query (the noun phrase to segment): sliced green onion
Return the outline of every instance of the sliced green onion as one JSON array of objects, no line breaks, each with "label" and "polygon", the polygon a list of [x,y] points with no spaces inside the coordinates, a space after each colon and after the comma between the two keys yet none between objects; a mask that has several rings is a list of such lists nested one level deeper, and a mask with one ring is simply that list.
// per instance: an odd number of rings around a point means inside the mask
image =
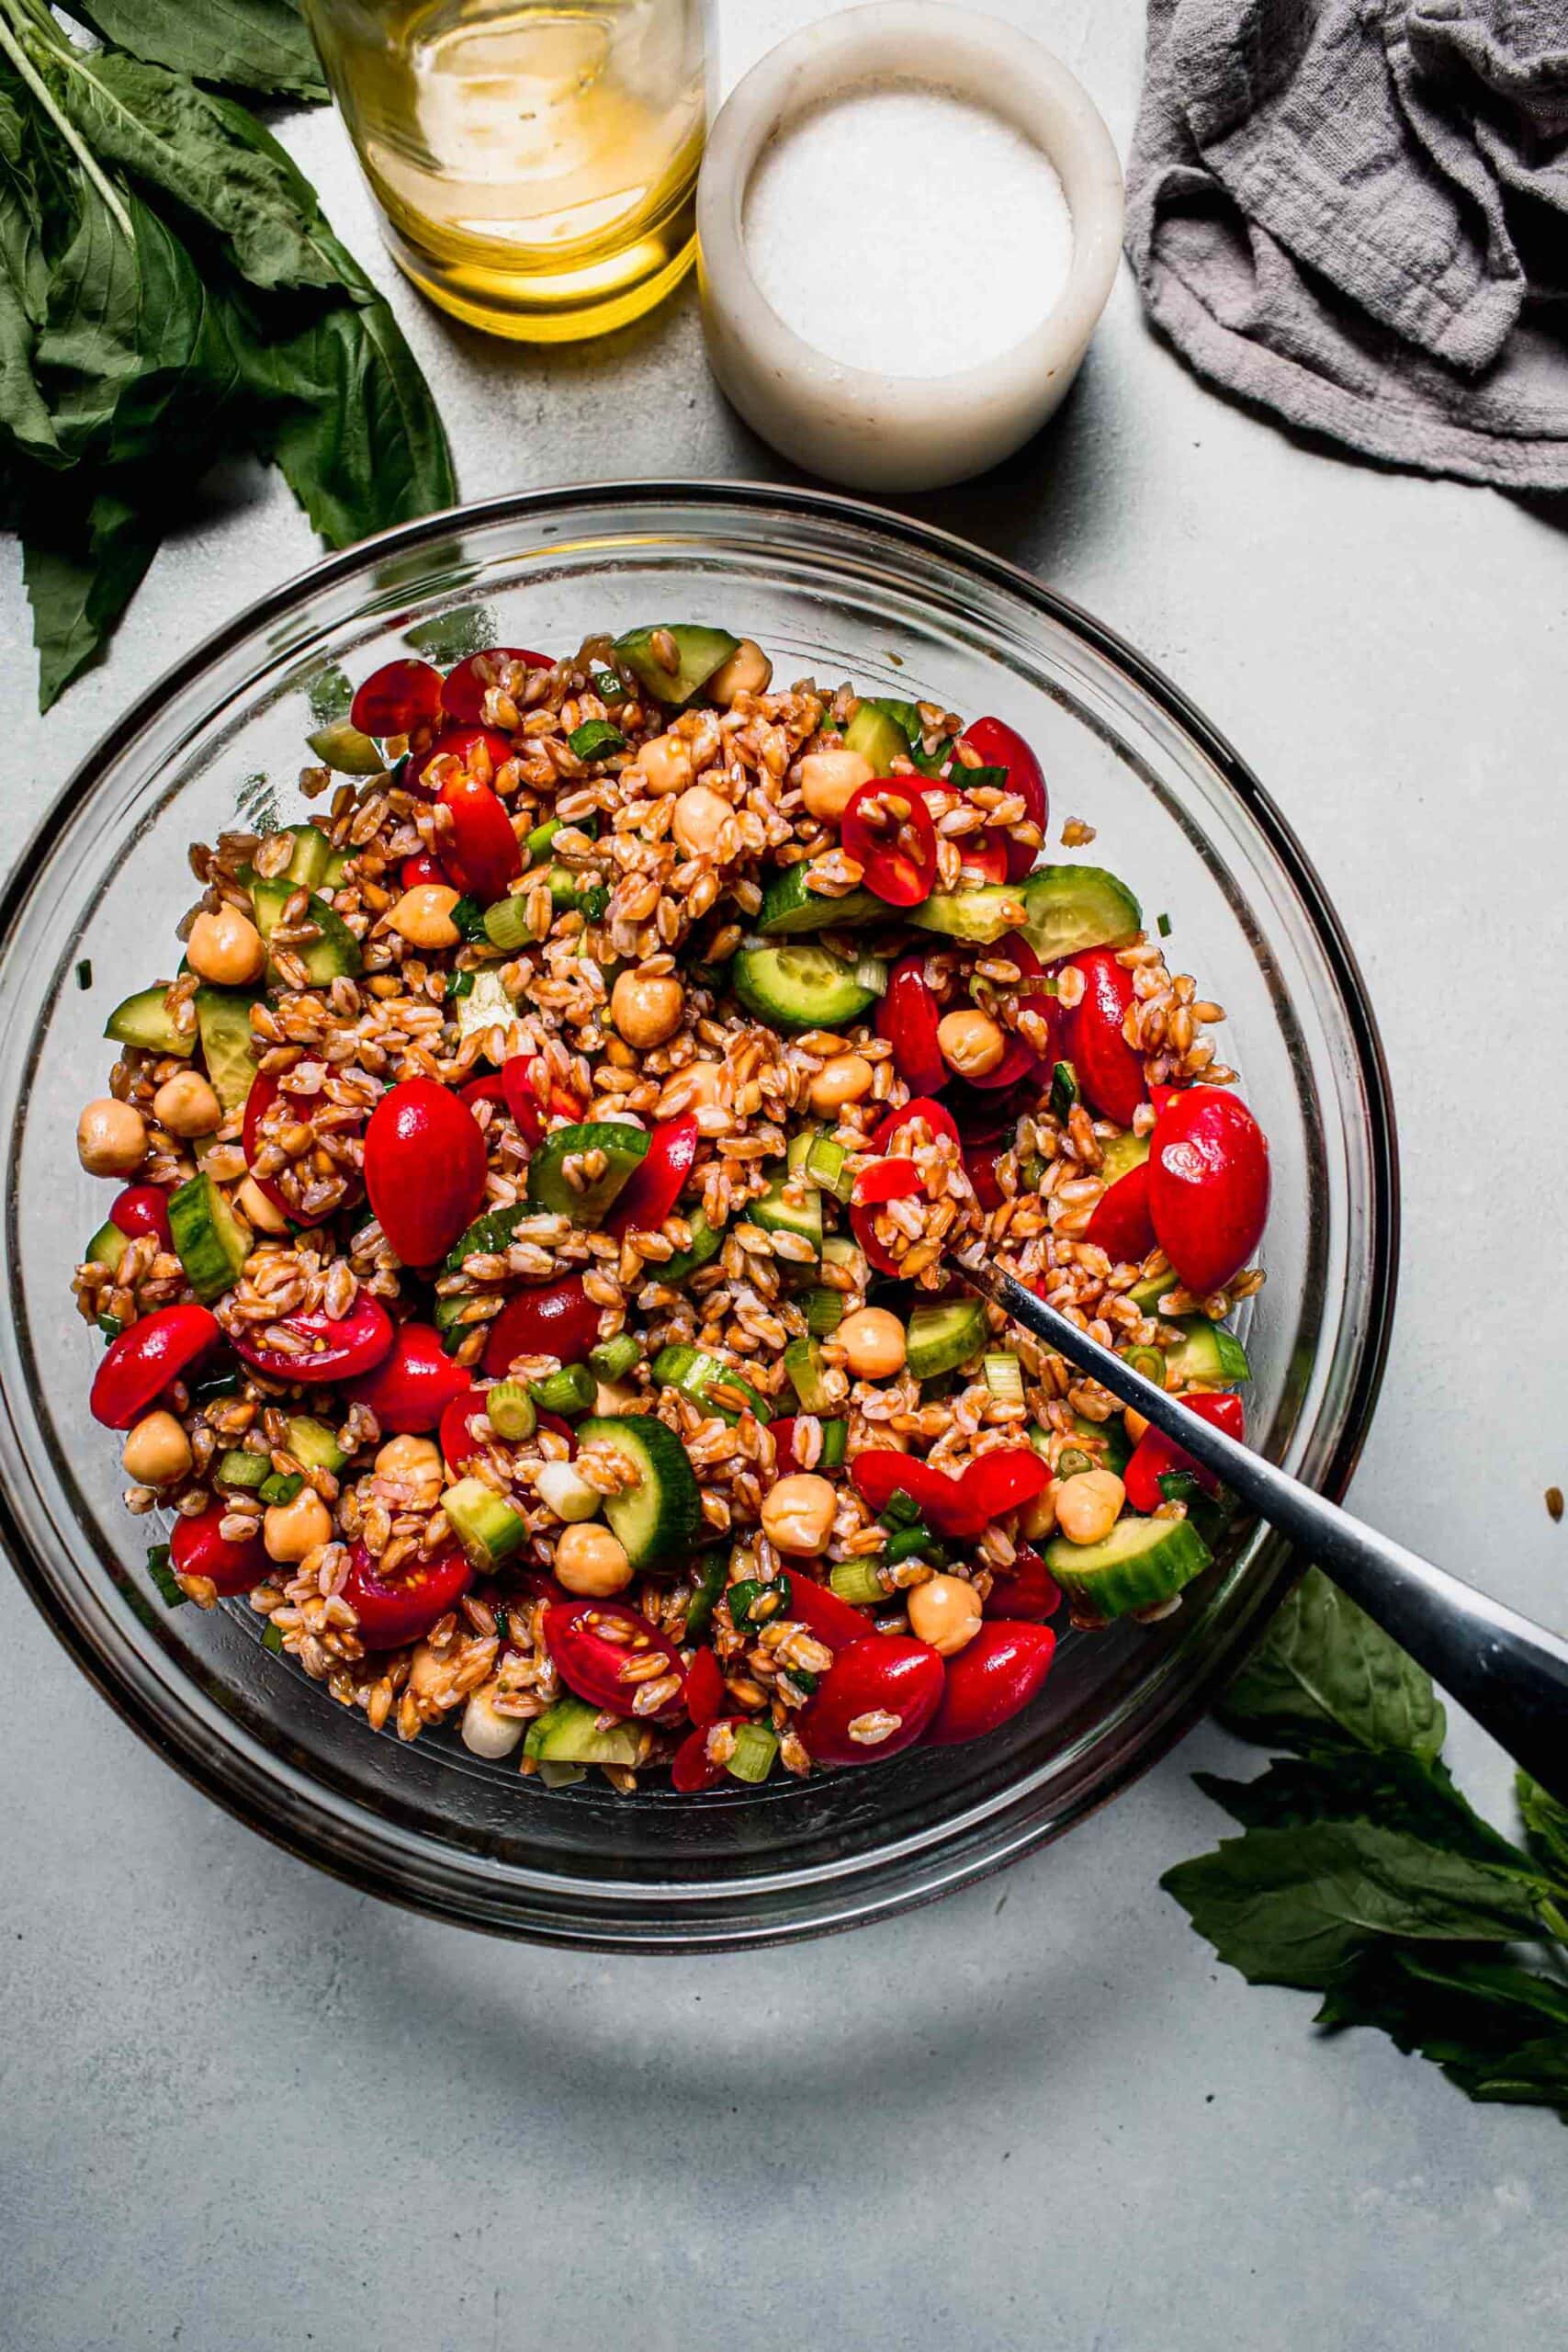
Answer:
[{"label": "sliced green onion", "polygon": [[546,1788],[555,1790],[574,1784],[587,1778],[587,1766],[554,1759],[541,1759],[537,1768],[538,1776]]},{"label": "sliced green onion", "polygon": [[93,984],[93,967],[90,959],[83,959],[75,965],[75,976],[78,988],[84,990],[90,989]]},{"label": "sliced green onion", "polygon": [[238,1367],[231,1362],[209,1373],[192,1378],[186,1383],[193,1404],[198,1405],[236,1394],[240,1385]]},{"label": "sliced green onion", "polygon": [[96,1318],[97,1328],[107,1342],[111,1343],[120,1336],[124,1328],[115,1317],[106,1313],[101,1313]]},{"label": "sliced green onion", "polygon": [[804,1171],[811,1182],[845,1204],[851,1199],[853,1187],[853,1175],[846,1170],[848,1154],[844,1147],[830,1137],[817,1136],[812,1138],[804,1161]]},{"label": "sliced green onion", "polygon": [[564,865],[555,865],[548,870],[547,882],[553,905],[564,910],[579,911],[589,921],[597,921],[605,910],[609,899],[608,887],[596,876],[583,880]]},{"label": "sliced green onion", "polygon": [[887,992],[889,966],[885,958],[863,954],[857,957],[853,969],[854,979],[858,985],[879,997]]},{"label": "sliced green onion", "polygon": [[591,671],[589,676],[589,689],[597,698],[608,705],[616,705],[630,698],[631,690],[616,672],[609,671]]},{"label": "sliced green onion", "polygon": [[275,1655],[282,1655],[285,1647],[282,1630],[269,1620],[262,1634],[262,1646]]},{"label": "sliced green onion", "polygon": [[642,1352],[638,1341],[627,1333],[622,1333],[595,1346],[590,1352],[588,1362],[597,1379],[607,1383],[618,1382],[633,1370]]},{"label": "sliced green onion", "polygon": [[835,1290],[816,1288],[807,1295],[806,1308],[808,1329],[812,1337],[820,1338],[828,1336],[837,1329],[843,1318],[844,1309],[843,1295]]},{"label": "sliced green onion", "polygon": [[687,1643],[694,1642],[707,1630],[716,1603],[724,1590],[728,1555],[721,1549],[708,1552],[695,1568],[694,1589],[687,1611],[684,1638]]},{"label": "sliced green onion", "polygon": [[880,1524],[890,1530],[911,1526],[920,1521],[920,1510],[906,1490],[899,1488],[893,1492],[879,1515]]},{"label": "sliced green onion", "polygon": [[946,1555],[942,1546],[924,1523],[918,1522],[912,1526],[900,1529],[891,1535],[883,1558],[887,1567],[893,1567],[910,1558],[919,1558],[935,1568],[945,1565]]},{"label": "sliced green onion", "polygon": [[746,1783],[756,1784],[766,1780],[779,1747],[778,1734],[769,1725],[750,1722],[737,1729],[735,1749],[726,1768],[731,1776]]},{"label": "sliced green onion", "polygon": [[448,973],[446,994],[448,1000],[460,1000],[471,994],[474,987],[476,975],[472,969],[467,969]]},{"label": "sliced green onion", "polygon": [[1018,1358],[1010,1352],[987,1353],[983,1361],[984,1376],[989,1394],[999,1401],[1020,1405],[1025,1400],[1022,1371]]},{"label": "sliced green onion", "polygon": [[148,1573],[165,1606],[172,1609],[185,1604],[188,1598],[175,1580],[170,1566],[170,1552],[167,1544],[149,1547],[147,1554]]},{"label": "sliced green onion", "polygon": [[586,1363],[566,1366],[543,1379],[527,1383],[527,1393],[537,1407],[564,1417],[582,1414],[592,1409],[596,1398],[596,1382]]},{"label": "sliced green onion", "polygon": [[1188,1470],[1177,1469],[1159,1476],[1157,1482],[1162,1497],[1168,1502],[1189,1502],[1198,1496],[1201,1490],[1199,1480],[1193,1473]]},{"label": "sliced green onion", "polygon": [[815,1695],[819,1679],[818,1674],[790,1663],[781,1669],[779,1679],[782,1684],[785,1685],[804,1702]]},{"label": "sliced green onion", "polygon": [[273,1474],[268,1476],[259,1488],[260,1498],[269,1505],[284,1505],[293,1502],[306,1483],[299,1474]]},{"label": "sliced green onion", "polygon": [[536,1402],[524,1383],[505,1379],[489,1390],[485,1399],[485,1411],[496,1434],[510,1442],[525,1439],[535,1433],[537,1424]]},{"label": "sliced green onion", "polygon": [[1079,1091],[1074,1066],[1070,1061],[1061,1060],[1055,1065],[1051,1085],[1050,1106],[1053,1114],[1064,1124],[1067,1121],[1072,1108],[1079,1101]]},{"label": "sliced green onion", "polygon": [[[924,750],[921,739],[918,735],[910,752],[913,763],[919,771],[929,777],[940,777],[953,753],[953,739],[945,736],[929,752]],[[963,772],[966,781],[968,772]],[[1005,775],[1005,771],[996,772]]]},{"label": "sliced green onion", "polygon": [[847,1422],[841,1419],[827,1419],[821,1423],[822,1442],[819,1467],[834,1470],[842,1466],[846,1456],[847,1442]]},{"label": "sliced green onion", "polygon": [[607,720],[591,718],[570,732],[567,738],[569,748],[578,758],[585,760],[602,759],[626,750],[626,740],[620,729]]},{"label": "sliced green onion", "polygon": [[1058,1455],[1056,1467],[1058,1478],[1066,1478],[1093,1469],[1098,1466],[1095,1458],[1087,1452],[1077,1447],[1066,1447]]},{"label": "sliced green onion", "polygon": [[840,1599],[856,1606],[882,1606],[888,1598],[887,1589],[881,1580],[875,1561],[866,1556],[833,1565],[829,1571],[829,1581],[830,1589]]},{"label": "sliced green onion", "polygon": [[1156,1348],[1140,1345],[1126,1350],[1124,1360],[1127,1364],[1163,1389],[1166,1385],[1166,1363],[1162,1352]]},{"label": "sliced green onion", "polygon": [[552,818],[531,831],[525,838],[525,845],[527,851],[530,864],[536,862],[544,856],[550,848],[557,835],[562,829],[564,820]]},{"label": "sliced green onion", "polygon": [[1010,770],[1000,766],[985,766],[971,768],[964,766],[953,781],[961,781],[964,789],[987,788],[1004,792],[1010,789]]},{"label": "sliced green onion", "polygon": [[470,944],[488,935],[486,928],[486,911],[473,897],[465,896],[457,902],[449,911],[449,919],[457,929],[462,939]]},{"label": "sliced green onion", "polygon": [[784,1370],[795,1388],[802,1411],[814,1414],[826,1410],[830,1399],[825,1382],[825,1368],[821,1348],[815,1339],[804,1339],[790,1341],[784,1352]]},{"label": "sliced green onion", "polygon": [[235,1449],[225,1452],[219,1463],[214,1476],[214,1482],[220,1487],[251,1490],[261,1488],[272,1474],[267,1454]]},{"label": "sliced green onion", "polygon": [[1156,916],[1156,927],[1158,934],[1162,939],[1169,936],[1171,932],[1171,922],[1168,914],[1162,912]]},{"label": "sliced green onion", "polygon": [[793,1601],[793,1587],[787,1574],[772,1580],[746,1579],[729,1586],[727,1594],[731,1618],[738,1632],[754,1631],[786,1615]]}]

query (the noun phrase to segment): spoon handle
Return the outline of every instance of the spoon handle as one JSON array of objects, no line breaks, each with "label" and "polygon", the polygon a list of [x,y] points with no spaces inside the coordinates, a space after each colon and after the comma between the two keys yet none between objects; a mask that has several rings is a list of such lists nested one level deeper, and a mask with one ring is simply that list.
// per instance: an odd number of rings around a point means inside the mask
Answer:
[{"label": "spoon handle", "polygon": [[960,1256],[953,1261],[968,1282],[1038,1340],[1071,1362],[1168,1436],[1318,1566],[1491,1734],[1511,1757],[1560,1802],[1568,1803],[1568,1643],[1390,1540],[1195,1414],[997,1267]]}]

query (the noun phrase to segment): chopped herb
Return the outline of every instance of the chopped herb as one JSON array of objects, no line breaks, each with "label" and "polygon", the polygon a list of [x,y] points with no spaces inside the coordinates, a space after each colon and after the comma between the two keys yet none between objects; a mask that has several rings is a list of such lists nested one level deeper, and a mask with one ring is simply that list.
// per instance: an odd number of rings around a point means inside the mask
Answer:
[{"label": "chopped herb", "polygon": [[915,1525],[920,1521],[920,1510],[906,1490],[898,1488],[890,1496],[879,1515],[881,1524],[891,1531]]},{"label": "chopped herb", "polygon": [[90,989],[93,984],[93,967],[90,959],[85,959],[78,962],[75,967],[75,976],[78,988],[83,990]]},{"label": "chopped herb", "polygon": [[1054,1066],[1049,1108],[1059,1122],[1066,1124],[1073,1107],[1079,1101],[1079,1089],[1073,1062],[1062,1059]]},{"label": "chopped herb", "polygon": [[987,788],[1006,792],[1010,786],[1010,770],[1001,766],[983,766],[972,769],[964,768],[956,773],[954,780],[962,782],[965,789]]},{"label": "chopped herb", "polygon": [[283,1655],[285,1645],[281,1629],[269,1620],[262,1634],[262,1646],[276,1655]]},{"label": "chopped herb", "polygon": [[589,690],[607,706],[615,706],[630,698],[632,691],[617,673],[608,671],[590,671]]},{"label": "chopped herb", "polygon": [[167,1609],[174,1609],[185,1604],[188,1598],[175,1577],[170,1564],[170,1551],[167,1545],[160,1544],[149,1547],[146,1561],[149,1576]]},{"label": "chopped herb", "polygon": [[121,1336],[122,1327],[116,1318],[106,1313],[100,1313],[96,1319],[97,1328],[107,1341],[111,1342]]},{"label": "chopped herb", "polygon": [[1160,1476],[1156,1481],[1162,1495],[1167,1502],[1190,1502],[1201,1492],[1200,1482],[1191,1471],[1178,1469]]},{"label": "chopped herb", "polygon": [[1171,922],[1168,913],[1162,912],[1156,916],[1156,927],[1158,934],[1162,939],[1169,936],[1171,932]]},{"label": "chopped herb", "polygon": [[485,910],[473,898],[465,896],[457,902],[450,910],[450,919],[458,931],[461,938],[468,943],[488,938],[485,926]]},{"label": "chopped herb", "polygon": [[301,1491],[305,1482],[299,1474],[281,1474],[274,1473],[263,1483],[259,1490],[261,1499],[270,1505],[286,1505],[292,1502]]},{"label": "chopped herb", "polygon": [[625,737],[620,730],[607,720],[592,719],[584,722],[569,733],[567,740],[569,748],[578,758],[589,761],[603,759],[627,749]]},{"label": "chopped herb", "polygon": [[451,971],[447,976],[446,995],[448,1000],[466,998],[472,993],[476,976],[474,970]]},{"label": "chopped herb", "polygon": [[708,1627],[716,1602],[723,1593],[728,1556],[722,1549],[706,1554],[695,1569],[694,1590],[688,1605],[684,1639],[688,1643],[694,1642]]},{"label": "chopped herb", "polygon": [[[923,747],[918,735],[911,748],[911,759],[918,771],[931,777],[940,776],[953,754],[953,738],[943,738],[928,752]],[[964,782],[969,781],[966,775]]]},{"label": "chopped herb", "polygon": [[727,1594],[731,1618],[738,1632],[755,1631],[786,1614],[793,1600],[793,1589],[788,1575],[782,1575],[774,1580],[746,1579],[730,1586]]}]

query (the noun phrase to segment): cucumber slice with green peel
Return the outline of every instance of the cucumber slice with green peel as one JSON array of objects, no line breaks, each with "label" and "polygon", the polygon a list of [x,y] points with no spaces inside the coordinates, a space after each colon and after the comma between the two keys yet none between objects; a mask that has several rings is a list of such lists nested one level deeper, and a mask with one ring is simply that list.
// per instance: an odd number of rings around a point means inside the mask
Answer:
[{"label": "cucumber slice with green peel", "polygon": [[827,929],[854,928],[888,918],[887,903],[868,890],[857,889],[836,899],[808,889],[806,879],[811,863],[807,859],[774,875],[766,884],[756,924],[759,933],[768,936],[809,933]]},{"label": "cucumber slice with green peel", "polygon": [[742,947],[730,964],[731,984],[741,1003],[757,1018],[774,1027],[840,1029],[855,1021],[876,1002],[876,992],[859,984],[852,965],[818,945],[795,944]]},{"label": "cucumber slice with green peel", "polygon": [[703,1525],[700,1492],[681,1439],[660,1420],[645,1414],[586,1418],[577,1428],[579,1446],[607,1445],[618,1453],[637,1475],[637,1485],[604,1500],[604,1518],[626,1551],[634,1569],[680,1565],[697,1543]]},{"label": "cucumber slice with green peel", "polygon": [[823,1236],[822,1193],[805,1175],[807,1159],[816,1136],[814,1129],[807,1129],[790,1139],[785,1172],[773,1179],[764,1193],[746,1204],[744,1217],[766,1232],[791,1232],[807,1242],[816,1257],[820,1255]]},{"label": "cucumber slice with green peel", "polygon": [[254,1492],[259,1490],[273,1474],[269,1455],[241,1449],[231,1449],[223,1453],[214,1474],[214,1482],[224,1488]]},{"label": "cucumber slice with green peel", "polygon": [[331,853],[319,887],[322,893],[332,892],[343,887],[346,879],[347,866],[354,853],[347,850],[333,849]]},{"label": "cucumber slice with green peel", "polygon": [[469,1559],[481,1572],[488,1571],[516,1552],[527,1538],[525,1521],[504,1499],[478,1478],[468,1477],[444,1490],[441,1506]]},{"label": "cucumber slice with green peel", "polygon": [[196,993],[198,1031],[209,1078],[227,1114],[243,1108],[257,1072],[251,1048],[254,1034],[250,1018],[253,998],[245,991],[202,985]]},{"label": "cucumber slice with green peel", "polygon": [[1125,1468],[1133,1449],[1119,1411],[1105,1422],[1096,1422],[1082,1415],[1074,1415],[1074,1430],[1084,1449],[1093,1453],[1097,1464],[1120,1476]]},{"label": "cucumber slice with green peel", "polygon": [[1100,1544],[1080,1547],[1059,1534],[1047,1544],[1043,1555],[1047,1567],[1068,1598],[1085,1602],[1105,1620],[1170,1600],[1210,1565],[1212,1554],[1190,1520],[1122,1517]]},{"label": "cucumber slice with green peel", "polygon": [[862,700],[843,733],[844,747],[866,758],[875,776],[891,775],[894,758],[910,756],[912,746],[908,733],[887,710],[873,699]]},{"label": "cucumber slice with green peel", "polygon": [[[689,703],[707,682],[739,649],[739,640],[726,630],[695,624],[648,625],[626,633],[615,641],[613,650],[616,664],[629,672],[656,701],[678,708]],[[675,651],[677,665],[673,672],[667,668],[654,649],[655,638],[668,638]]]},{"label": "cucumber slice with green peel", "polygon": [[831,1412],[834,1400],[825,1385],[825,1366],[822,1348],[815,1338],[791,1340],[784,1349],[783,1361],[785,1372],[794,1386],[802,1412],[817,1415]]},{"label": "cucumber slice with green peel", "polygon": [[345,1466],[348,1457],[330,1426],[314,1416],[296,1415],[288,1420],[286,1450],[306,1468],[321,1469],[335,1476]]},{"label": "cucumber slice with green peel", "polygon": [[1183,1386],[1197,1383],[1225,1385],[1251,1379],[1251,1367],[1246,1349],[1235,1335],[1202,1317],[1181,1320],[1182,1343],[1167,1357],[1168,1377],[1172,1372]]},{"label": "cucumber slice with green peel", "polygon": [[434,1302],[434,1325],[441,1337],[443,1351],[448,1356],[455,1357],[463,1342],[475,1327],[461,1322],[462,1310],[472,1301],[458,1297],[441,1297]]},{"label": "cucumber slice with green peel", "polygon": [[964,1298],[919,1304],[910,1314],[907,1336],[907,1364],[912,1374],[923,1380],[953,1370],[985,1348],[988,1338],[988,1327],[983,1304],[978,1299]]},{"label": "cucumber slice with green peel", "polygon": [[[526,1193],[528,1203],[567,1216],[581,1227],[597,1228],[647,1152],[650,1143],[646,1130],[614,1122],[587,1122],[554,1130],[537,1148],[527,1164]],[[603,1158],[604,1167],[592,1176],[581,1173],[581,1190],[568,1182],[563,1166],[569,1158],[584,1162],[596,1154]]]},{"label": "cucumber slice with green peel", "polygon": [[175,1249],[198,1301],[209,1305],[235,1284],[252,1247],[250,1235],[234,1215],[225,1195],[204,1170],[192,1178],[170,1196],[168,1213]]},{"label": "cucumber slice with green peel", "polygon": [[699,1207],[693,1211],[687,1220],[692,1238],[690,1249],[677,1252],[661,1265],[650,1268],[651,1278],[664,1284],[679,1284],[717,1257],[723,1246],[725,1228],[712,1226],[704,1211]]},{"label": "cucumber slice with green peel", "polygon": [[1108,1187],[1148,1160],[1150,1147],[1149,1137],[1137,1136],[1130,1130],[1101,1140],[1102,1177]]},{"label": "cucumber slice with green peel", "polygon": [[1145,1315],[1158,1316],[1160,1299],[1180,1288],[1179,1276],[1168,1266],[1159,1274],[1141,1276],[1125,1295]]},{"label": "cucumber slice with green peel", "polygon": [[715,1388],[739,1393],[759,1420],[765,1423],[772,1419],[772,1406],[728,1363],[707,1351],[687,1344],[671,1344],[661,1349],[652,1361],[651,1374],[657,1386],[673,1386],[703,1408],[732,1425],[739,1419],[742,1408],[716,1398],[712,1393]]},{"label": "cucumber slice with green peel", "polygon": [[[443,1272],[449,1273],[459,1272],[468,1258],[478,1255],[501,1255],[509,1248],[518,1224],[533,1213],[531,1204],[525,1200],[482,1215],[463,1232],[446,1257]],[[438,1306],[451,1302],[441,1300]]]},{"label": "cucumber slice with green peel", "polygon": [[633,1721],[622,1721],[604,1729],[599,1724],[600,1710],[574,1696],[567,1695],[529,1725],[524,1743],[524,1758],[540,1764],[605,1764],[627,1767],[636,1765],[643,1746],[640,1727]]},{"label": "cucumber slice with green peel", "polygon": [[281,877],[292,886],[314,891],[319,887],[333,853],[332,844],[316,826],[308,822],[296,824],[286,829],[293,835],[295,846],[288,865]]},{"label": "cucumber slice with green peel", "polygon": [[110,1014],[103,1035],[116,1042],[163,1055],[189,1057],[195,1049],[197,1032],[182,1033],[175,1028],[166,1006],[166,984],[158,984],[128,996]]},{"label": "cucumber slice with green peel", "polygon": [[[363,967],[359,942],[330,905],[317,894],[307,899],[306,918],[318,928],[319,937],[294,949],[312,986],[327,986],[335,977],[357,978]],[[283,915],[284,909],[299,886],[285,879],[269,879],[252,875],[248,876],[257,928],[268,942]]]},{"label": "cucumber slice with green peel", "polygon": [[381,773],[388,763],[376,741],[345,719],[320,729],[307,736],[307,743],[319,761],[341,775],[368,775]]},{"label": "cucumber slice with green peel", "polygon": [[117,1270],[130,1238],[110,1219],[98,1228],[86,1246],[83,1260],[104,1267],[112,1272]]},{"label": "cucumber slice with green peel", "polygon": [[1084,865],[1046,865],[1018,883],[988,884],[974,890],[936,895],[908,910],[908,921],[922,928],[977,944],[992,944],[1007,932],[1017,929],[1044,963],[1130,938],[1142,927],[1139,903],[1117,878],[1103,869]]}]

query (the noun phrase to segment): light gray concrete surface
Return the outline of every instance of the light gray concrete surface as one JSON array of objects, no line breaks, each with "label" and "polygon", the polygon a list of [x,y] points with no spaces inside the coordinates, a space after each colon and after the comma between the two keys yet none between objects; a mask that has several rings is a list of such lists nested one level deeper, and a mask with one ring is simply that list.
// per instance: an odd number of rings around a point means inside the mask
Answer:
[{"label": "light gray concrete surface", "polygon": [[[578,1958],[490,1942],[363,1900],[257,1841],[171,1774],[100,1703],[9,1584],[1,1585],[0,2343],[22,2352],[112,2347],[489,2346],[628,2341],[659,2352],[800,2343],[1117,2352],[1417,2352],[1541,2340],[1568,2317],[1562,2127],[1524,2111],[1478,2109],[1371,2035],[1315,2046],[1303,1996],[1247,1989],[1194,1939],[1156,1880],[1218,1831],[1190,1770],[1246,1758],[1208,1731],[1062,1846],[943,1905],[832,1944],[686,1963]],[[1568,719],[1563,538],[1549,516],[1482,492],[1379,474],[1309,450],[1206,394],[1147,336],[1125,278],[1066,411],[1003,475],[919,508],[1022,561],[1130,635],[1235,738],[1284,804],[1344,911],[1380,1011],[1403,1120],[1406,1216],[1403,1296],[1390,1375],[1354,1498],[1365,1514],[1551,1622],[1567,1622],[1568,1532],[1549,1523],[1541,1490],[1568,1473],[1561,1337],[1568,1313],[1554,1178],[1568,1154],[1558,997],[1568,945],[1561,768]],[[692,294],[602,348],[539,356],[480,341],[393,290],[441,399],[468,492],[605,475],[778,473],[707,380]],[[242,475],[216,488],[202,524],[165,548],[104,667],[39,723],[16,566],[0,582],[11,840],[135,692],[229,609],[310,560],[310,534],[276,482]],[[1126,149],[1139,80],[1142,12],[1128,0],[992,0],[1078,70]],[[391,285],[338,126],[322,115],[286,130],[354,248]],[[722,78],[813,13],[816,0],[724,0]],[[1452,1747],[1471,1792],[1505,1807],[1503,1759],[1462,1724]]]}]

